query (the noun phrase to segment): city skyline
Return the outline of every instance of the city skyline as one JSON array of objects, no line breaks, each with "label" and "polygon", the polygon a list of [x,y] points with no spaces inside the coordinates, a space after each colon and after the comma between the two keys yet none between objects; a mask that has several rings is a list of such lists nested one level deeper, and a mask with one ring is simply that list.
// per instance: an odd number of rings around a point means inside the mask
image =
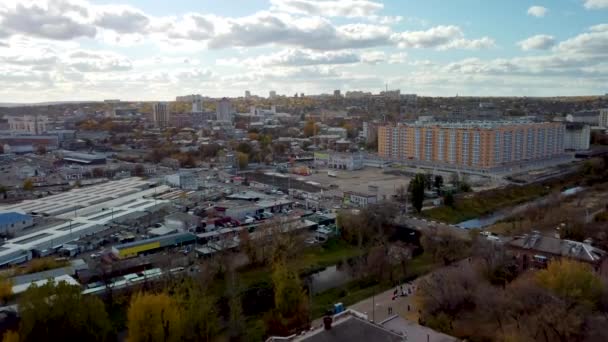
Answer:
[{"label": "city skyline", "polygon": [[266,97],[271,89],[286,95],[330,93],[335,89],[380,92],[388,84],[388,88],[429,96],[536,96],[599,95],[607,92],[608,76],[608,37],[608,0],[580,0],[497,2],[460,1],[382,1],[362,0],[322,1],[300,0],[236,1],[175,1],[162,4],[139,0],[84,1],[67,0],[21,1],[9,0],[0,4],[0,102],[32,102],[121,98],[131,100],[173,100],[177,95],[201,93],[206,96],[243,96],[245,90]]}]

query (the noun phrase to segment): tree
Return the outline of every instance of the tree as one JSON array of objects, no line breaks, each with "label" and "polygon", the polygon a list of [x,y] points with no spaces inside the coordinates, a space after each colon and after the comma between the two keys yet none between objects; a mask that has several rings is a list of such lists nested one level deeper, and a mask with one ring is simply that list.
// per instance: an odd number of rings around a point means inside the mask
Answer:
[{"label": "tree", "polygon": [[218,319],[218,314],[215,305],[215,298],[208,293],[199,285],[195,284],[191,278],[185,278],[183,284],[179,287],[176,295],[179,306],[182,310],[184,319],[182,339],[189,341],[209,341],[217,335],[220,327]]},{"label": "tree", "polygon": [[24,191],[29,191],[33,190],[34,186],[33,181],[29,178],[24,181],[22,186]]},{"label": "tree", "polygon": [[308,120],[305,125],[303,129],[304,135],[307,137],[311,137],[315,135],[316,133],[316,125],[314,121],[310,120]]},{"label": "tree", "polygon": [[128,342],[158,341],[181,341],[182,323],[179,307],[174,299],[165,293],[156,294],[148,293],[137,293],[131,299],[127,314]]},{"label": "tree", "polygon": [[454,196],[452,191],[447,191],[444,196],[444,201],[443,201],[445,206],[451,207],[453,208],[455,204],[455,201]]},{"label": "tree", "polygon": [[405,185],[399,185],[395,190],[395,198],[396,200],[401,202],[406,201],[407,197],[407,187],[406,189]]},{"label": "tree", "polygon": [[585,305],[591,307],[595,307],[602,295],[603,287],[601,279],[594,273],[590,266],[579,262],[563,259],[565,260],[554,261],[550,262],[547,268],[536,273],[536,280],[540,286],[551,291],[562,298],[569,301]]},{"label": "tree", "polygon": [[42,155],[46,154],[47,152],[47,150],[45,146],[43,145],[38,145],[36,149],[36,153]]},{"label": "tree", "polygon": [[436,175],[434,178],[433,186],[436,190],[438,194],[440,194],[442,190],[444,182],[443,179],[444,178],[440,175]]},{"label": "tree", "polygon": [[410,201],[415,209],[419,214],[421,212],[424,200],[425,184],[425,174],[416,174],[416,176],[410,181],[408,190],[410,195]]},{"label": "tree", "polygon": [[246,154],[241,152],[237,152],[237,161],[239,169],[246,169],[248,165],[249,161],[249,156]]},{"label": "tree", "polygon": [[133,171],[135,176],[139,177],[143,177],[145,174],[145,170],[142,164],[136,164]]},{"label": "tree", "polygon": [[92,176],[96,178],[100,178],[104,176],[104,170],[101,168],[97,167],[92,169]]},{"label": "tree", "polygon": [[3,277],[0,277],[0,300],[2,303],[6,303],[6,302],[12,295],[12,287],[13,285],[11,280]]},{"label": "tree", "polygon": [[443,262],[446,265],[450,264],[455,261],[465,256],[469,247],[467,242],[450,233],[431,229],[432,231],[426,232],[422,235],[421,242],[424,252],[430,254],[434,260]]},{"label": "tree", "polygon": [[4,332],[4,334],[2,340],[2,342],[19,342],[20,340],[18,332],[11,330]]},{"label": "tree", "polygon": [[240,340],[244,333],[245,325],[243,318],[242,302],[238,284],[238,280],[233,265],[229,265],[228,274],[226,296],[228,297],[229,315],[228,323],[229,335],[231,340]]},{"label": "tree", "polygon": [[65,282],[54,283],[50,281],[41,286],[31,285],[20,297],[18,302],[21,319],[19,334],[22,340],[27,341],[104,341],[109,340],[111,329],[111,323],[103,304],[100,299],[94,296],[86,296],[82,294],[82,289],[78,286],[70,285]]},{"label": "tree", "polygon": [[273,315],[275,320],[283,325],[283,329],[290,330],[303,327],[308,322],[309,314],[309,310],[307,296],[301,285],[299,277],[295,271],[288,268],[284,258],[280,258],[273,263],[272,281],[274,290],[275,308]]}]

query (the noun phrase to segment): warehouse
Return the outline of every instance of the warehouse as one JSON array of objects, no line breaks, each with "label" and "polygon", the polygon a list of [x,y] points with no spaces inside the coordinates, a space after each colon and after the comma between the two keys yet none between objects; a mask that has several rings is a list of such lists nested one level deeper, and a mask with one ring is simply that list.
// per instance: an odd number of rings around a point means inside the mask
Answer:
[{"label": "warehouse", "polygon": [[28,261],[34,256],[45,256],[55,253],[65,244],[79,239],[86,236],[90,236],[107,229],[113,224],[127,220],[139,213],[153,213],[169,201],[150,198],[157,193],[161,193],[171,188],[164,186],[149,188],[149,183],[136,178],[120,180],[86,188],[77,189],[57,195],[35,200],[27,201],[0,208],[0,210],[9,210],[19,212],[34,212],[55,217],[67,221],[51,227],[8,240],[0,247],[0,265],[15,264]]},{"label": "warehouse", "polygon": [[189,233],[177,233],[159,237],[132,242],[112,247],[112,251],[115,256],[119,258],[127,258],[136,256],[143,253],[148,253],[169,247],[187,245],[195,243],[196,239],[196,235]]},{"label": "warehouse", "polygon": [[30,216],[15,212],[9,212],[5,213],[0,213],[0,234],[5,235],[13,234],[33,225],[33,218]]}]

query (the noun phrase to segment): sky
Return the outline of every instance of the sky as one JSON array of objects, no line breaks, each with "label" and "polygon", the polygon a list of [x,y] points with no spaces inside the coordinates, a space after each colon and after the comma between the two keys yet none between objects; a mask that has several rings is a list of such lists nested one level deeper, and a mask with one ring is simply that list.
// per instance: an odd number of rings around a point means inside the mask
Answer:
[{"label": "sky", "polygon": [[541,1],[509,0],[171,0],[0,0],[0,102],[78,101],[111,99],[134,100],[171,100],[180,95],[197,94],[214,97],[243,95],[246,90],[265,97],[271,89],[285,95],[331,93],[335,89],[379,92],[387,87],[426,96],[543,96],[596,95],[608,93],[608,0],[550,0]]}]

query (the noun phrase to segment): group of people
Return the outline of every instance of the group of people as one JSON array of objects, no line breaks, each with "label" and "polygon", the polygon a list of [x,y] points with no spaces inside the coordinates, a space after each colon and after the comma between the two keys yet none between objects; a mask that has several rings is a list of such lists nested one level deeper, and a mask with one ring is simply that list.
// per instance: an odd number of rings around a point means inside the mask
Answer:
[{"label": "group of people", "polygon": [[394,300],[398,297],[411,295],[412,294],[414,289],[415,289],[415,285],[410,282],[409,282],[405,284],[405,288],[404,289],[404,285],[400,285],[399,287],[394,289],[392,300]]}]

